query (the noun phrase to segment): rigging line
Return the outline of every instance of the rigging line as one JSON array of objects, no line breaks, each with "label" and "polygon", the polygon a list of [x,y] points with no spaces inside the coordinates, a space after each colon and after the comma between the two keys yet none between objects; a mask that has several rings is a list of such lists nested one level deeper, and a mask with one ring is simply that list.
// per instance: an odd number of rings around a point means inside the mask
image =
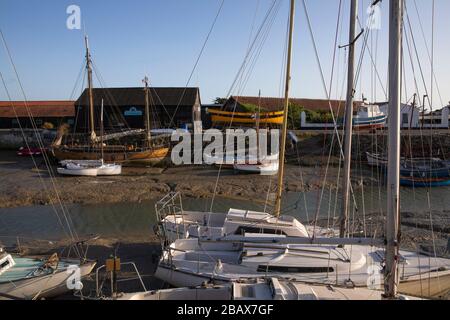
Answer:
[{"label": "rigging line", "polygon": [[84,69],[85,71],[85,64],[86,63],[82,62],[81,67],[80,69],[77,77],[73,88],[70,95],[70,99],[71,101],[74,97],[75,92],[78,87],[78,83],[80,82],[80,77],[82,76],[83,72]]},{"label": "rigging line", "polygon": [[[323,88],[327,97],[328,102],[330,110],[332,115],[334,125],[334,129],[336,136],[337,134],[337,139],[339,146],[341,156],[344,157],[343,147],[341,139],[339,133],[337,121],[331,104],[331,99],[326,86],[324,74],[317,47],[310,19],[309,14],[306,3],[306,0],[302,1],[307,21],[310,35],[312,39],[314,49],[316,58],[320,72]],[[354,204],[357,204],[353,188],[351,185],[351,192]]]},{"label": "rigging line", "polygon": [[120,115],[117,119],[116,115],[117,116],[115,113],[114,116],[116,121],[120,120],[121,121],[126,125],[126,128],[120,128],[122,132],[126,131],[131,129],[129,125],[121,111],[116,100],[106,84],[102,75],[99,69],[93,59],[91,58],[94,73],[101,87],[104,91],[106,95],[106,99],[114,110],[116,111],[116,113]]},{"label": "rigging line", "polygon": [[[31,111],[28,106],[28,101],[21,81],[16,67],[14,63],[13,59],[2,30],[0,28],[0,33],[4,47],[9,58],[10,63],[13,69],[22,93],[24,100],[25,106],[33,128],[35,132],[36,137],[39,147],[44,148],[44,145],[33,117]],[[77,232],[72,230],[70,223],[70,215],[68,219],[65,211],[66,209],[62,202],[57,188],[54,179],[54,174],[50,165],[50,161],[47,154],[44,151],[43,155],[44,161],[50,177],[54,190],[62,211],[63,216],[65,219],[70,233],[73,239],[78,239]]]},{"label": "rigging line", "polygon": [[[78,120],[81,107],[80,104],[74,104],[74,106],[76,109],[76,114],[73,128],[72,137],[72,144],[74,144],[75,136],[78,123]],[[84,90],[85,78],[86,74],[86,70],[85,70],[83,75],[83,79],[82,81],[80,90],[81,90],[80,96],[81,96]]]},{"label": "rigging line", "polygon": [[253,49],[259,40],[264,27],[266,26],[267,22],[273,13],[274,7],[280,2],[277,0],[273,0],[271,5],[268,10],[255,36],[251,46],[249,50],[247,50],[247,52],[241,65],[235,77],[226,96],[229,97],[231,94],[235,89],[236,84],[244,71],[243,71],[251,54],[253,51]]},{"label": "rigging line", "polygon": [[[371,63],[374,67],[375,72],[379,82],[385,95],[386,100],[388,99],[387,96],[388,96],[387,91],[384,85],[383,84],[382,80],[375,63],[373,55],[370,49],[369,47],[368,49],[367,39],[368,38],[364,37],[365,41],[364,42],[364,46],[363,48],[367,49],[367,51],[371,60]],[[361,22],[358,17],[358,19],[357,20],[360,28],[362,28],[362,26]],[[355,86],[357,86],[359,77],[359,75],[355,78],[356,80]],[[369,32],[371,31],[367,31],[365,32]]]},{"label": "rigging line", "polygon": [[264,45],[267,39],[276,17],[279,11],[281,6],[281,2],[278,2],[276,7],[270,13],[267,20],[263,22],[262,28],[261,28],[259,33],[251,47],[251,51],[249,51],[244,60],[243,68],[239,70],[237,75],[238,81],[237,83],[233,83],[233,87],[226,96],[230,95],[233,90],[237,91],[239,96],[243,92],[246,86],[253,71],[257,61],[262,51]]},{"label": "rigging line", "polygon": [[[25,144],[28,149],[30,148],[27,137],[26,137],[21,123],[17,113],[16,110],[15,106],[12,100],[4,78],[2,73],[0,70],[0,78],[4,87],[8,99],[12,105],[14,114],[17,121]],[[53,210],[63,231],[66,235],[68,237],[70,236],[69,235],[66,230],[58,213],[56,207],[53,202],[51,202]],[[37,170],[38,176],[46,191],[48,190],[41,174],[39,170]],[[35,168],[38,168],[38,166],[34,155],[30,155]]]},{"label": "rigging line", "polygon": [[[419,11],[416,0],[413,1],[418,18],[419,25],[421,30],[421,32],[425,45],[429,60],[431,61],[432,60],[431,56],[430,51],[424,30],[421,16],[419,12]],[[436,89],[437,89],[441,104],[444,105],[443,100],[440,89],[436,74],[435,73],[433,69],[432,75],[433,73],[434,80],[436,84]],[[433,14],[433,18],[434,20],[434,16]]]},{"label": "rigging line", "polygon": [[423,69],[421,64],[420,61],[419,55],[415,39],[412,26],[408,12],[407,8],[405,6],[405,11],[407,19],[407,22],[411,36],[411,38],[414,50],[418,64],[423,84],[429,105],[431,106],[431,102],[429,94],[426,83]]},{"label": "rigging line", "polygon": [[172,125],[175,117],[179,108],[186,93],[187,89],[200,61],[201,57],[202,57],[205,50],[210,37],[212,33],[224,6],[225,0],[222,0],[219,8],[209,31],[203,45],[188,79],[186,85],[180,98],[178,104],[172,117],[169,124],[169,128]]},{"label": "rigging line", "polygon": [[[382,88],[385,95],[386,100],[388,99],[387,96],[387,91],[384,86],[382,82],[381,77],[376,66],[373,56],[368,44],[368,37],[372,34],[372,30],[369,28],[365,32],[365,34],[363,38],[364,39],[364,43],[361,49],[362,52],[358,63],[358,67],[355,78],[355,87],[357,86],[361,77],[360,76],[361,71],[364,57],[365,56],[365,52],[367,51],[371,60],[371,64],[373,67],[379,82],[380,82]],[[372,19],[370,23],[374,22],[375,7],[373,7],[371,13],[368,19]],[[360,27],[361,28],[363,27],[359,18],[357,20]]]},{"label": "rigging line", "polygon": [[[333,55],[332,62],[332,67],[328,94],[331,98],[333,84],[335,67],[336,63],[336,57],[338,45],[339,32],[340,30],[340,24],[342,4],[342,0],[339,3],[339,8],[335,34],[334,45]],[[314,232],[317,225],[317,221],[320,213],[321,205],[323,198],[329,168],[331,160],[332,153],[334,149],[335,140],[335,136],[333,133],[332,138],[331,146],[329,152],[328,159],[323,181],[322,188],[319,199],[316,213],[314,221]],[[325,147],[324,150],[325,152]],[[330,202],[331,205],[331,201]]]},{"label": "rigging line", "polygon": [[[269,8],[265,17],[258,31],[252,44],[243,61],[227,95],[227,98],[234,89],[234,87],[239,79],[245,71],[248,59],[253,50],[255,46],[261,38],[262,33],[264,38],[263,29],[268,25],[269,30],[271,25],[270,20],[273,14],[273,22],[275,18],[278,11],[274,11],[275,5],[278,5],[278,10],[280,6],[280,1],[274,0],[272,4]],[[213,196],[211,201],[210,212],[212,212],[213,207],[221,174],[223,167],[223,163],[219,167],[218,173],[214,189]],[[238,102],[238,98],[237,97],[233,109],[233,115],[228,128],[232,127],[234,119],[234,113],[236,110]],[[267,37],[269,33],[265,33],[265,37]],[[226,143],[227,145],[229,137],[227,137]],[[265,40],[260,40],[265,43]]]}]

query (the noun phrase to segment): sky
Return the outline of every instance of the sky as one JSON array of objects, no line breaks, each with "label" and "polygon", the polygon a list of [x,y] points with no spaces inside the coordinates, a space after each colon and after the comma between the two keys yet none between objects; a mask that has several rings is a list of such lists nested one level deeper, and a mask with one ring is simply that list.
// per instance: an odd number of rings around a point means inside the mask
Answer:
[{"label": "sky", "polygon": [[[80,95],[83,83],[77,80],[84,58],[84,32],[89,35],[91,51],[98,75],[102,80],[95,79],[94,86],[121,87],[141,86],[144,76],[149,76],[152,86],[167,86],[184,87],[187,83],[206,38],[223,0],[17,0],[0,0],[0,26],[13,59],[28,100],[57,100],[76,99]],[[248,48],[273,0],[224,0],[223,7],[189,83],[200,88],[203,103],[211,103],[214,98],[234,94],[257,96],[260,89],[263,96],[279,97],[283,95],[283,73],[289,0],[279,0],[280,7],[249,78],[238,86],[232,86],[246,55]],[[326,98],[331,83],[331,98],[345,98],[346,49],[336,50],[335,67],[332,68],[336,29],[338,30],[338,45],[348,44],[349,5],[350,0],[305,0],[323,73],[323,81],[316,58],[302,0],[297,0],[295,23],[291,96],[299,98]],[[431,64],[428,52],[434,47],[434,61],[436,81],[433,85],[433,108],[440,108],[450,102],[450,44],[448,31],[450,27],[450,0],[435,0],[435,22],[434,45],[432,47],[432,0],[407,0],[407,9],[412,27],[413,38],[409,37],[412,49],[413,64],[405,43],[405,63],[403,100],[408,102],[416,91],[420,97],[428,92],[431,97]],[[380,8],[381,30],[371,32],[361,66],[356,93],[357,98],[364,96],[371,101],[387,100],[383,88],[387,88],[388,48],[388,1],[383,1]],[[23,100],[23,96],[2,42],[0,48],[0,69],[12,99]],[[78,5],[81,10],[82,30],[69,30],[65,24],[69,16],[66,12],[69,5]],[[367,24],[369,0],[360,0],[359,19],[361,24]],[[357,65],[362,51],[364,37],[357,42]],[[5,88],[0,85],[0,100],[8,100]],[[342,1],[341,15],[337,15]],[[417,53],[412,45],[414,38]],[[337,29],[338,16],[341,22]]]}]

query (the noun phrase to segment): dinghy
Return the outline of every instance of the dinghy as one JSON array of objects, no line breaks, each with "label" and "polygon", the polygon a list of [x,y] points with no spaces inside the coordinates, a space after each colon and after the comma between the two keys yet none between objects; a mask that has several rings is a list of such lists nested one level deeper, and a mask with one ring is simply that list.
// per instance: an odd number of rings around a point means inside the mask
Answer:
[{"label": "dinghy", "polygon": [[15,256],[7,253],[2,249],[0,249],[0,299],[4,298],[15,299],[35,299],[48,298],[63,294],[71,290],[68,285],[74,272],[68,272],[75,267],[80,271],[80,281],[92,272],[97,262],[87,261],[80,264],[80,260],[72,259],[59,259],[56,254],[51,257],[47,260],[42,260],[31,258]]}]

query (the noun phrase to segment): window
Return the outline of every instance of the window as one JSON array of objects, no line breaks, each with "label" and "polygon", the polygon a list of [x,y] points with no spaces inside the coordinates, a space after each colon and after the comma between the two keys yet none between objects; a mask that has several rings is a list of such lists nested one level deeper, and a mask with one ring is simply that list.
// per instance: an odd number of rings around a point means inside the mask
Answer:
[{"label": "window", "polygon": [[269,266],[259,265],[257,271],[258,272],[270,272],[291,273],[321,273],[334,272],[334,268],[330,267],[305,267],[283,266]]},{"label": "window", "polygon": [[36,122],[36,126],[42,126],[43,124],[43,120],[41,119],[37,119]]},{"label": "window", "polygon": [[402,122],[404,125],[408,125],[409,123],[409,114],[405,113],[403,113],[402,116]]}]

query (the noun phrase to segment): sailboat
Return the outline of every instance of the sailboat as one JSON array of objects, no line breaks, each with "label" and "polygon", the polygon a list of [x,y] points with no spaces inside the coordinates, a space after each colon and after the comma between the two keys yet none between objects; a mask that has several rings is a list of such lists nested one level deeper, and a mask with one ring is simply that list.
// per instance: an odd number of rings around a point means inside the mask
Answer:
[{"label": "sailboat", "polygon": [[259,91],[259,100],[258,111],[256,115],[257,141],[257,157],[256,161],[250,161],[247,163],[239,163],[239,162],[234,165],[234,169],[236,172],[245,173],[257,174],[266,176],[275,175],[278,173],[279,167],[279,161],[278,157],[274,158],[260,157],[261,154],[260,149],[259,140],[261,113],[261,91]]},{"label": "sailboat", "polygon": [[[98,155],[103,151],[103,160],[108,163],[117,163],[154,165],[166,158],[169,152],[168,144],[164,136],[156,138],[151,137],[150,118],[148,78],[146,81],[144,90],[146,106],[145,110],[146,118],[146,130],[137,130],[126,132],[114,133],[97,137],[95,130],[94,107],[92,71],[92,62],[89,47],[88,36],[85,37],[86,53],[86,63],[88,82],[89,110],[89,116],[90,134],[81,145],[75,143],[63,144],[64,136],[63,129],[59,130],[57,137],[52,145],[51,149],[54,156],[58,161],[69,160],[98,160]],[[145,134],[145,138],[142,146],[136,146],[124,144],[116,145],[100,145],[100,141],[106,142],[109,139],[117,139],[137,134]]]},{"label": "sailboat", "polygon": [[[387,204],[388,212],[386,232],[386,239],[367,239],[345,238],[347,222],[349,179],[345,179],[347,184],[345,188],[340,238],[294,238],[281,235],[253,234],[206,239],[179,239],[165,248],[155,275],[159,278],[175,286],[198,286],[205,282],[224,283],[231,283],[245,279],[252,279],[264,276],[299,281],[313,284],[330,284],[359,287],[373,286],[385,289],[384,297],[390,299],[399,298],[397,293],[399,284],[406,283],[419,288],[424,278],[431,282],[450,278],[450,259],[432,258],[412,252],[400,250],[399,225],[400,147],[399,143],[400,131],[400,95],[401,37],[403,0],[391,0],[390,61],[390,86],[388,180],[389,191]],[[352,25],[350,41],[354,43],[357,8],[357,0],[352,0]],[[347,128],[352,128],[352,112],[347,112]],[[349,82],[348,103],[352,101],[353,84]],[[283,171],[284,148],[281,148],[280,171]],[[351,140],[346,145],[347,162],[349,162],[348,152],[351,148]],[[277,201],[275,213],[279,216],[281,203]],[[288,105],[289,81],[288,79],[286,104]],[[287,76],[290,80],[290,70],[288,66]],[[281,199],[280,186],[277,200]],[[349,175],[349,166],[345,172]],[[349,78],[353,79],[351,70]],[[292,0],[291,11],[294,4]]]},{"label": "sailboat", "polygon": [[62,167],[57,168],[57,172],[62,175],[79,176],[111,176],[120,175],[122,172],[122,164],[111,163],[109,164],[104,162],[104,147],[103,136],[104,126],[103,115],[104,105],[102,99],[101,110],[101,131],[102,129],[101,138],[101,156],[100,160],[66,160],[61,162]]},{"label": "sailboat", "polygon": [[94,261],[81,261],[77,259],[60,259],[56,253],[46,260],[10,255],[0,247],[0,300],[5,299],[38,299],[54,297],[67,292],[70,290],[67,284],[71,281],[72,272],[68,272],[75,267],[80,273],[79,281],[83,279],[92,272],[96,264]]},{"label": "sailboat", "polygon": [[[383,300],[383,295],[382,291],[373,290],[362,288],[351,288],[327,285],[313,285],[300,282],[284,280],[273,278],[259,279],[243,280],[224,285],[210,284],[203,284],[202,286],[194,288],[179,288],[132,293],[123,293],[118,296],[116,300],[151,300],[200,301],[204,300],[215,301],[277,301],[300,300],[314,301],[321,300],[360,300],[364,301],[373,300]],[[398,299],[407,300],[419,300],[418,298],[400,295]]]}]

